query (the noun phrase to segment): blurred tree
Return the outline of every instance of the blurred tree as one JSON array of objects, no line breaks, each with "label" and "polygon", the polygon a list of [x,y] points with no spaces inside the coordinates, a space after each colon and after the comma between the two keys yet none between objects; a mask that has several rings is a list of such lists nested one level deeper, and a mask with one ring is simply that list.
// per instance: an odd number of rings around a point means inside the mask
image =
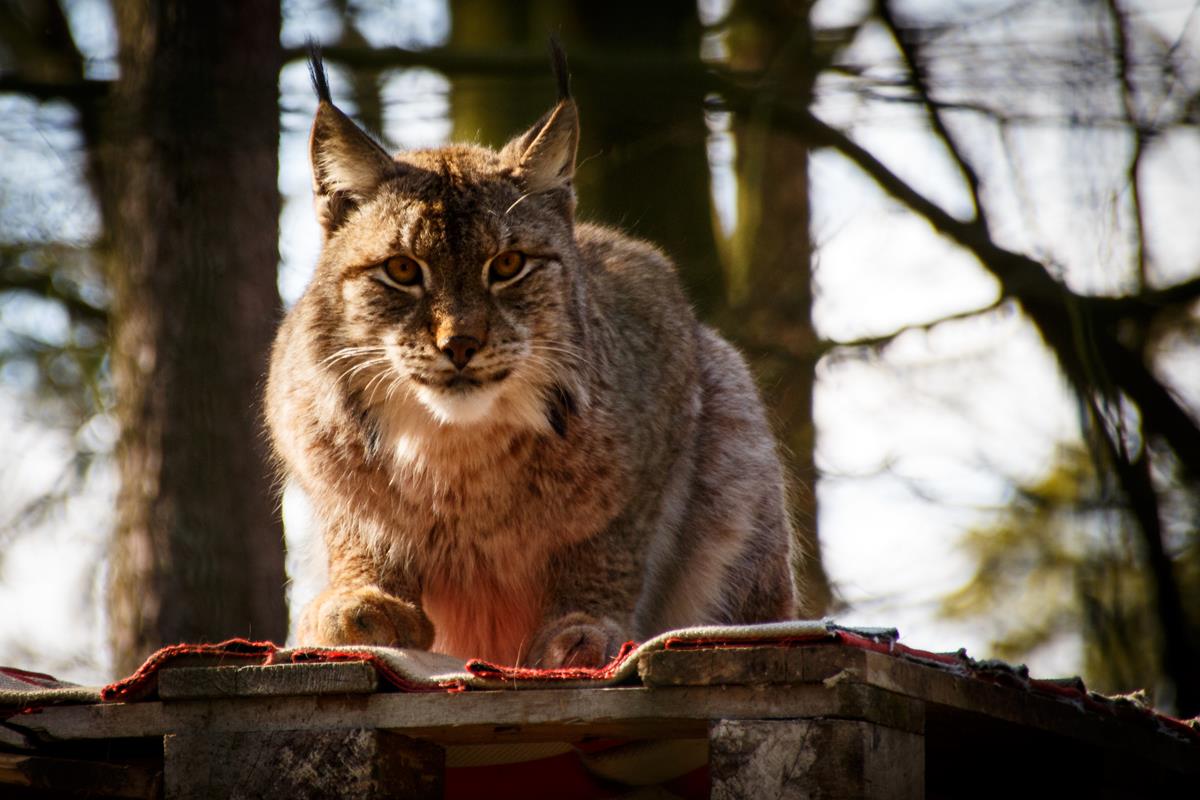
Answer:
[{"label": "blurred tree", "polygon": [[[36,377],[40,397],[65,401],[53,405],[69,417],[69,423],[79,427],[100,408],[107,343],[108,306],[95,254],[86,243],[59,236],[53,230],[57,215],[46,213],[47,224],[35,224],[29,217],[14,224],[7,220],[0,235],[0,297],[39,298],[63,309],[71,322],[65,341],[34,330],[25,336],[7,337],[0,347],[0,363],[31,360],[37,364]],[[75,119],[85,139],[98,133],[101,84],[84,79],[84,60],[76,46],[60,4],[46,0],[28,0],[0,6],[0,50],[21,71],[5,75],[8,90],[38,101],[68,100],[76,114]],[[95,167],[85,153],[83,168],[89,172]],[[62,488],[69,492],[75,483],[69,480]],[[80,461],[81,470],[93,454]],[[15,130],[5,133],[16,139]]]},{"label": "blurred tree", "polygon": [[[477,141],[495,147],[500,147],[539,118],[554,99],[549,77],[532,73],[504,71],[495,73],[464,73],[455,75],[450,89],[451,139],[457,141]],[[545,31],[553,29],[552,14],[548,14],[548,3],[537,0],[519,0],[501,5],[487,0],[449,0],[450,28],[449,49],[460,52],[476,52],[503,49],[528,51],[544,46]]]},{"label": "blurred tree", "polygon": [[[1139,563],[1136,543],[1129,533],[1138,527],[1119,492],[1105,484],[1090,453],[1080,447],[1064,447],[1052,472],[1031,485],[1017,487],[1013,502],[997,514],[994,524],[971,531],[963,543],[977,563],[971,580],[944,601],[943,612],[948,618],[977,622],[986,618],[994,631],[993,646],[996,657],[1018,661],[1045,647],[1082,638],[1083,669],[1093,690],[1119,693],[1141,686],[1167,686],[1160,656],[1162,642],[1149,575]],[[1194,540],[1185,552],[1175,553],[1182,590],[1187,597],[1200,598],[1200,553]],[[1200,623],[1193,613],[1190,625],[1195,631]]]},{"label": "blurred tree", "polygon": [[112,84],[87,79],[62,6],[48,0],[26,0],[0,14],[2,42],[21,57],[3,89],[73,102],[88,155],[86,168],[100,212],[108,303],[101,308],[74,289],[61,261],[43,268],[26,256],[0,275],[0,292],[38,287],[79,319],[107,319],[115,413],[121,427],[116,457],[121,479],[110,573],[109,620],[115,670],[128,675],[150,651],[166,644],[243,635],[282,640],[287,633],[282,544],[255,402],[278,312],[276,283],[278,199],[276,182],[280,8],[274,2],[209,6],[172,0],[145,0],[115,4],[121,76]]},{"label": "blurred tree", "polygon": [[[1117,494],[1137,542],[1137,564],[1155,624],[1152,635],[1124,650],[1157,645],[1157,669],[1139,676],[1144,683],[1162,675],[1161,693],[1182,715],[1200,714],[1200,629],[1189,610],[1198,607],[1196,595],[1188,595],[1179,576],[1196,570],[1194,544],[1200,503],[1200,429],[1195,414],[1158,375],[1158,361],[1180,346],[1180,336],[1194,340],[1200,281],[1194,265],[1164,264],[1154,270],[1147,234],[1140,167],[1149,149],[1166,141],[1169,130],[1196,133],[1199,86],[1185,77],[1198,54],[1183,49],[1190,16],[1176,41],[1165,41],[1115,0],[1101,6],[1083,4],[1065,9],[1078,17],[1072,31],[1093,30],[1096,36],[1074,41],[1084,54],[1065,65],[1052,60],[1068,46],[1060,42],[1042,64],[1031,51],[1000,52],[997,63],[1014,73],[1029,61],[1043,73],[1066,69],[1070,74],[1050,86],[1068,94],[1055,100],[1069,107],[1068,126],[1122,131],[1129,137],[1127,166],[1128,204],[1118,212],[1132,233],[1132,265],[1113,260],[1097,265],[1099,273],[1132,274],[1133,291],[1121,295],[1086,294],[1070,288],[1057,265],[1002,245],[995,235],[996,215],[989,207],[982,160],[973,160],[962,136],[964,114],[1002,128],[1022,119],[1054,124],[1042,105],[1047,95],[1013,94],[1002,107],[996,85],[953,81],[965,58],[950,32],[969,29],[975,17],[959,25],[900,17],[897,3],[877,0],[869,17],[890,34],[900,64],[847,64],[840,71],[858,77],[864,95],[888,102],[910,103],[921,109],[969,197],[967,220],[928,197],[844,133],[826,124],[801,104],[776,101],[775,121],[818,147],[832,148],[863,170],[886,193],[974,257],[999,285],[998,303],[1015,302],[1046,345],[1079,400],[1082,424],[1100,483]],[[893,341],[899,333],[854,343],[877,350]],[[734,92],[730,104],[745,112],[753,109],[751,98]],[[1147,279],[1153,274],[1191,277],[1157,285]],[[1002,7],[997,13],[1001,20],[1018,13],[1019,7]],[[1114,114],[1104,96],[1121,98]],[[1043,539],[1053,532],[1030,530],[1027,535]],[[1080,592],[1080,604],[1102,596]],[[1173,519],[1166,515],[1171,508],[1187,510]],[[1134,64],[1134,41],[1144,63]],[[1021,153],[1008,153],[1009,163],[1019,163]],[[995,73],[980,72],[991,82]]]},{"label": "blurred tree", "polygon": [[[713,230],[702,103],[705,87],[699,68],[700,28],[693,0],[672,0],[650,4],[627,1],[567,5],[539,0],[499,4],[482,0],[451,0],[451,50],[462,53],[515,52],[544,54],[548,32],[561,32],[572,64],[573,88],[583,114],[577,183],[581,217],[621,227],[662,246],[675,260],[702,315],[715,313],[723,303],[723,281]],[[452,95],[453,138],[499,146],[534,122],[554,100],[549,71],[543,55],[538,70],[473,71],[454,75]]]},{"label": "blurred tree", "polygon": [[[363,65],[349,72],[350,88],[358,122],[367,130],[378,136],[382,133],[384,122],[383,104],[381,96],[381,69],[376,65]],[[356,13],[357,8],[351,0],[330,0],[337,15],[342,18],[341,35],[337,44],[344,47],[362,49],[368,48],[369,44],[360,29]]]},{"label": "blurred tree", "polygon": [[112,366],[121,436],[117,452],[121,480],[111,574],[110,615],[115,667],[129,673],[148,652],[164,644],[243,635],[282,641],[287,631],[282,542],[256,400],[278,316],[276,280],[279,203],[276,181],[279,126],[280,13],[278,3],[198,4],[182,0],[147,0],[116,4],[120,68],[101,151],[101,204],[115,210],[109,217],[115,248],[108,275],[112,301]]},{"label": "blurred tree", "polygon": [[[807,142],[771,125],[771,103],[765,103],[738,117],[733,127],[736,146],[737,224],[725,253],[729,311],[721,321],[750,354],[775,418],[793,481],[792,509],[797,529],[795,576],[804,603],[801,614],[812,619],[828,613],[834,598],[821,558],[817,506],[816,431],[813,415],[813,396],[820,345],[811,319],[813,253],[810,224]],[[819,68],[809,18],[812,3],[783,0],[740,0],[723,25],[729,46],[728,68],[736,74],[758,75],[758,97],[808,107]]]},{"label": "blurred tree", "polygon": [[[938,320],[855,342],[817,342],[811,323],[811,248],[807,188],[807,148],[832,149],[859,167],[887,194],[972,256],[997,281],[998,297],[978,312],[956,313],[955,319],[1013,304],[1023,311],[1079,397],[1100,480],[1115,488],[1138,534],[1139,566],[1154,607],[1162,669],[1182,711],[1200,711],[1200,661],[1177,572],[1184,549],[1169,545],[1171,536],[1194,538],[1194,528],[1163,517],[1165,501],[1196,509],[1195,477],[1200,469],[1200,432],[1192,412],[1155,373],[1155,359],[1195,333],[1194,302],[1200,294],[1200,277],[1156,284],[1152,250],[1146,246],[1141,163],[1167,130],[1195,127],[1198,103],[1189,75],[1185,35],[1166,43],[1118,1],[1047,9],[1036,4],[982,8],[951,20],[949,8],[911,10],[880,0],[843,28],[810,29],[810,5],[745,0],[712,32],[725,38],[705,77],[686,51],[696,52],[691,13],[666,3],[653,12],[595,5],[557,17],[582,44],[570,49],[582,107],[602,120],[584,127],[616,145],[603,158],[612,163],[637,150],[649,130],[683,142],[693,134],[654,115],[656,106],[687,122],[689,104],[708,93],[709,107],[733,111],[738,157],[738,227],[729,243],[724,273],[710,273],[678,242],[696,240],[698,214],[688,213],[695,166],[664,174],[662,154],[632,170],[655,180],[630,184],[594,170],[581,172],[580,193],[602,217],[624,225],[661,242],[678,258],[704,311],[722,321],[752,352],[783,420],[797,472],[809,487],[813,481],[812,370],[822,352],[880,352],[907,330],[933,328]],[[971,121],[997,127],[1003,142],[1013,124],[1079,126],[1130,133],[1127,205],[1119,215],[1133,220],[1135,290],[1125,294],[1087,294],[1070,288],[1054,259],[1031,256],[995,236],[997,214],[988,204],[989,163],[976,156]],[[932,200],[846,134],[812,114],[814,84],[831,74],[846,82],[865,104],[903,104],[920,110],[962,186],[966,209]],[[470,85],[458,76],[483,72],[525,79],[541,60],[525,47],[546,12],[542,3],[524,3],[510,17],[483,3],[456,3],[458,51],[387,54],[398,63],[422,61],[454,73],[460,94]],[[1077,57],[1062,57],[1070,43],[1050,43],[1047,56],[1033,44],[988,50],[988,61],[953,35],[994,19],[1016,18],[1030,11],[1067,15],[1066,31],[1096,30],[1103,36],[1071,40],[1082,50]],[[456,125],[460,135],[502,126],[484,137],[499,141],[528,120],[527,90],[480,90],[475,97],[498,103],[497,115],[464,110]],[[1003,79],[1032,70],[1045,86],[1069,95],[1067,118],[1057,120],[1022,83],[1004,93]],[[668,55],[647,59],[646,50],[620,49],[631,40]],[[692,220],[679,238],[660,220]],[[875,38],[852,58],[844,56],[862,38]],[[1104,96],[1120,98],[1120,114],[1110,114]],[[801,498],[802,517],[816,515],[810,498]],[[1117,273],[1124,265],[1104,262],[1097,271]],[[893,52],[880,48],[879,31],[891,38]],[[1020,163],[1021,153],[1009,151],[1009,163]],[[1161,274],[1188,274],[1176,265]],[[591,74],[604,79],[589,90]]]}]

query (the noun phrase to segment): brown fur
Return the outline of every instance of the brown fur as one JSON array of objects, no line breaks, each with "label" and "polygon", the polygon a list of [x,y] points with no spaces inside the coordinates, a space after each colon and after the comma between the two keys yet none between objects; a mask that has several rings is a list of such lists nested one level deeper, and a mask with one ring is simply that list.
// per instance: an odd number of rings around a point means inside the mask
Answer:
[{"label": "brown fur", "polygon": [[[331,583],[300,618],[299,639],[308,644],[390,643],[503,662],[548,665],[601,663],[624,642],[685,624],[773,621],[792,615],[795,605],[787,564],[790,538],[781,468],[757,393],[742,358],[714,332],[695,321],[670,261],[654,247],[607,228],[574,222],[573,172],[578,125],[574,102],[565,96],[543,120],[499,152],[464,144],[388,157],[322,95],[312,137],[316,206],[327,236],[314,279],[278,332],[267,390],[269,428],[284,471],[306,491],[325,530]],[[505,249],[527,253],[530,271],[501,288],[489,287],[487,263]],[[419,290],[388,285],[378,265],[393,255],[410,255],[424,266]],[[445,349],[451,336],[471,337],[479,351],[459,374]]]}]

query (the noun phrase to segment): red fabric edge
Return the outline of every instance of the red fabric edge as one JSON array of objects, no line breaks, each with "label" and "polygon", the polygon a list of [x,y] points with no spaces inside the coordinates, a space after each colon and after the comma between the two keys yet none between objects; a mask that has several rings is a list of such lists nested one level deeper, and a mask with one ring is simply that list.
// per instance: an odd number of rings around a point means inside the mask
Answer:
[{"label": "red fabric edge", "polygon": [[156,689],[157,682],[157,672],[170,662],[191,655],[202,655],[223,660],[254,660],[268,665],[279,648],[272,642],[258,642],[237,638],[213,644],[178,644],[163,648],[151,655],[133,675],[104,687],[101,691],[101,699],[108,702],[126,702],[144,697]]},{"label": "red fabric edge", "polygon": [[467,687],[463,681],[456,680],[435,684],[415,683],[393,669],[387,661],[370,651],[332,650],[317,648],[303,648],[292,651],[292,663],[300,663],[308,661],[324,662],[343,661],[365,661],[371,664],[388,682],[405,692],[444,692],[455,693],[465,691]]},{"label": "red fabric edge", "polygon": [[[201,655],[222,660],[247,660],[263,665],[273,664],[280,647],[270,642],[255,642],[243,639],[233,639],[215,644],[179,644],[166,647],[151,655],[133,675],[102,688],[101,699],[108,702],[128,702],[144,698],[156,690],[158,671],[187,656]],[[437,685],[415,683],[391,668],[387,661],[368,651],[332,650],[321,648],[304,648],[293,651],[291,655],[293,662],[316,661],[365,661],[371,664],[383,678],[396,687],[407,692],[457,692],[466,689],[461,680]]]},{"label": "red fabric edge", "polygon": [[465,670],[478,677],[504,681],[534,680],[541,681],[605,680],[613,676],[639,645],[635,642],[629,641],[623,644],[618,653],[608,664],[600,667],[565,667],[548,669],[502,665],[478,659],[472,659],[466,663]]},{"label": "red fabric edge", "polygon": [[14,667],[0,667],[0,673],[7,676],[38,688],[48,688],[69,687],[74,685],[65,683],[50,675]]},{"label": "red fabric edge", "polygon": [[[1200,741],[1200,731],[1186,722],[1149,708],[1123,704],[1119,701],[1098,698],[1082,685],[1068,685],[1028,677],[1022,669],[982,666],[963,652],[939,653],[908,647],[888,638],[874,638],[835,628],[826,633],[808,636],[774,637],[758,639],[667,639],[666,649],[737,648],[772,646],[847,646],[881,653],[957,673],[968,678],[1080,704],[1081,708],[1106,715],[1157,722],[1194,741]],[[230,661],[255,661],[263,665],[272,663],[280,648],[271,642],[257,642],[238,638],[215,644],[180,644],[166,647],[153,654],[133,675],[103,688],[100,695],[106,702],[127,702],[144,698],[156,690],[157,672],[169,663],[195,654]],[[587,680],[603,681],[611,678],[638,647],[635,642],[626,642],[614,659],[602,667],[590,668],[578,667],[546,669],[500,665],[478,659],[467,662],[465,669],[478,677],[513,683],[528,681],[551,682]],[[368,661],[390,684],[406,692],[461,692],[469,688],[459,680],[436,685],[414,683],[392,669],[385,660],[371,652],[306,648],[292,652],[293,661]],[[13,669],[32,677],[49,678],[40,674]]]}]

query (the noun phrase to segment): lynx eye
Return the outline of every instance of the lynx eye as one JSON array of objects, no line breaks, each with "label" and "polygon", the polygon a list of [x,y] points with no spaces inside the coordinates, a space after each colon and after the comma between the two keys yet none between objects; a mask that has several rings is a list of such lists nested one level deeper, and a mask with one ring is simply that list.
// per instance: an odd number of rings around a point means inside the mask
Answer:
[{"label": "lynx eye", "polygon": [[510,250],[501,253],[492,259],[489,270],[489,281],[493,283],[510,279],[519,274],[526,262],[526,255],[520,251]]},{"label": "lynx eye", "polygon": [[401,286],[413,286],[420,283],[422,275],[420,265],[414,259],[404,256],[393,256],[385,261],[381,266],[387,278]]}]

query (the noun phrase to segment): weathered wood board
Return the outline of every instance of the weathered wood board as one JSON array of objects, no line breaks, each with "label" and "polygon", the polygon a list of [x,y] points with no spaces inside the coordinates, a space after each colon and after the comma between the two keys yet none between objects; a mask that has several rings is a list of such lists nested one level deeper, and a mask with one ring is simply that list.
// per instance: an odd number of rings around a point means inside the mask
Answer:
[{"label": "weathered wood board", "polygon": [[[34,768],[62,766],[75,753],[94,753],[118,741],[164,741],[166,798],[259,796],[305,796],[381,797],[381,786],[405,786],[404,796],[437,796],[445,745],[575,742],[594,737],[691,740],[690,751],[710,753],[713,797],[958,797],[966,785],[987,794],[1019,795],[1046,788],[1063,797],[1080,790],[1089,796],[1131,797],[1184,794],[1200,780],[1200,744],[1133,708],[1100,712],[1077,697],[1057,698],[1025,689],[1016,674],[992,681],[867,650],[833,645],[789,648],[685,649],[649,653],[639,664],[641,687],[536,689],[416,693],[386,691],[373,668],[362,662],[171,668],[158,674],[160,702],[50,707],[6,720],[4,746],[26,761],[0,762],[0,783],[16,788]],[[101,760],[79,766],[115,776]]]},{"label": "weathered wood board", "polygon": [[361,661],[283,664],[263,666],[186,667],[163,669],[158,676],[158,695],[165,700],[226,697],[289,696],[353,693],[362,694],[375,692],[379,687],[378,673],[370,664]]},{"label": "weathered wood board", "polygon": [[925,796],[924,736],[875,724],[849,720],[816,719],[787,721],[721,720],[712,725],[709,742],[712,799],[717,800],[740,800],[753,797],[788,798],[860,798],[864,800],[918,800]]},{"label": "weathered wood board", "polygon": [[442,747],[387,731],[358,729],[220,733],[202,732],[169,735],[164,741],[165,795],[172,800],[286,798],[290,800],[321,800],[335,797],[344,800],[382,800],[386,798],[411,798],[415,800],[439,800],[442,796],[445,756]]},{"label": "weathered wood board", "polygon": [[815,716],[871,720],[920,733],[923,721],[919,702],[859,684],[846,683],[829,689],[821,685],[579,689],[575,690],[518,690],[458,693],[342,695],[226,698],[51,708],[21,720],[21,727],[48,740],[94,739],[167,735],[198,730],[218,732],[319,730],[363,727],[388,729],[442,743],[480,743],[502,741],[573,741],[586,736],[624,736],[642,738],[704,738],[710,719],[787,719]]},{"label": "weathered wood board", "polygon": [[12,792],[23,790],[34,796],[39,792],[60,797],[72,796],[98,798],[124,798],[148,800],[161,796],[162,782],[161,769],[152,766],[111,763],[69,758],[0,752],[0,797],[11,796],[5,787],[11,787]]}]

